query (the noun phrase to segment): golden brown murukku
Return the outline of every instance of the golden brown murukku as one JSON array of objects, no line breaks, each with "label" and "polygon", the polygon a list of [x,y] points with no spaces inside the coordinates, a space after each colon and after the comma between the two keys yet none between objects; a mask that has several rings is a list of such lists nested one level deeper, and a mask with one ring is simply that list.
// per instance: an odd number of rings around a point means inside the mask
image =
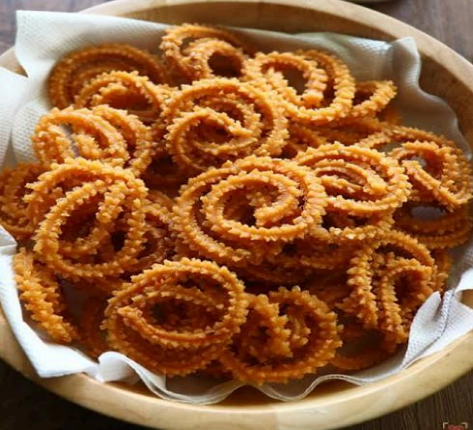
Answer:
[{"label": "golden brown murukku", "polygon": [[[37,183],[33,184],[29,202],[32,219],[40,220],[42,214],[47,213],[39,223],[35,236],[35,250],[46,265],[66,278],[90,280],[120,275],[136,264],[138,255],[143,249],[143,239],[145,232],[145,214],[144,203],[147,193],[143,183],[130,172],[93,161],[77,159],[67,161],[62,165],[53,165],[51,171],[42,175]],[[96,256],[97,247],[109,238],[112,231],[111,227],[119,218],[126,229],[122,246],[104,261],[80,261],[83,256]],[[93,215],[93,225],[85,232],[78,231],[79,237],[67,241],[62,239],[67,222],[75,212],[83,210],[90,202]],[[50,203],[57,185],[69,179],[76,180],[84,174],[84,182],[61,195],[61,199],[48,208],[48,204],[41,198],[52,189],[53,195],[48,195]]]},{"label": "golden brown murukku", "polygon": [[[325,365],[334,357],[336,349],[341,345],[339,338],[336,315],[330,311],[326,304],[307,292],[302,292],[298,289],[288,290],[281,288],[277,291],[271,291],[267,296],[256,296],[250,304],[249,315],[239,334],[235,336],[232,344],[220,358],[220,363],[239,380],[259,384],[266,382],[286,382],[291,379],[299,379],[308,374],[312,374]],[[266,330],[257,330],[263,326]]]},{"label": "golden brown murukku", "polygon": [[[111,347],[125,354],[153,371],[161,372],[171,375],[184,375],[203,368],[219,356],[234,334],[238,333],[246,318],[247,304],[243,283],[227,269],[208,261],[184,259],[176,262],[167,261],[162,265],[155,265],[132,279],[131,283],[116,293],[109,303],[104,324]],[[179,312],[179,305],[183,311]]]},{"label": "golden brown murukku", "polygon": [[401,232],[391,231],[376,241],[368,242],[356,251],[350,263],[348,285],[352,290],[349,297],[345,299],[340,307],[346,314],[357,318],[367,329],[376,329],[383,333],[385,348],[395,348],[399,343],[406,343],[411,322],[418,307],[434,292],[437,273],[437,268],[435,262],[427,248],[415,239]]},{"label": "golden brown murukku", "polygon": [[358,82],[356,85],[356,90],[354,103],[349,115],[349,119],[368,117],[374,116],[384,110],[396,94],[396,87],[392,81],[369,81],[367,82]]},{"label": "golden brown murukku", "polygon": [[74,157],[77,151],[79,155],[85,158],[95,160],[104,160],[115,166],[123,166],[129,157],[125,140],[118,130],[110,124],[107,120],[87,109],[75,110],[71,107],[63,110],[54,109],[49,113],[41,118],[32,137],[33,148],[39,161],[46,167],[55,162],[62,163],[68,158]]},{"label": "golden brown murukku", "polygon": [[169,82],[165,69],[156,56],[132,46],[123,44],[104,44],[77,50],[63,57],[55,66],[49,78],[49,95],[53,105],[60,109],[64,109],[74,103],[74,98],[90,80],[101,74],[115,71],[138,72],[141,76],[146,76],[153,82],[158,84]]},{"label": "golden brown murukku", "polygon": [[430,249],[439,249],[452,248],[464,244],[470,237],[473,226],[473,224],[468,205],[461,206],[452,212],[448,212],[440,207],[432,206],[427,202],[424,206],[421,202],[417,204],[412,203],[406,204],[395,213],[395,224],[397,228],[409,234],[414,237]]},{"label": "golden brown murukku", "polygon": [[448,146],[440,147],[434,142],[427,142],[415,141],[403,143],[401,147],[395,149],[389,154],[394,158],[404,167],[416,193],[414,198],[421,199],[428,195],[451,211],[465,204],[472,198],[473,180],[470,166],[461,150]]},{"label": "golden brown murukku", "polygon": [[129,113],[135,115],[143,122],[148,124],[159,120],[164,106],[165,100],[171,95],[172,89],[166,85],[157,85],[150,81],[148,77],[139,75],[135,72],[113,71],[113,72],[101,74],[85,84],[79,94],[75,96],[74,105],[78,108],[89,108],[100,105],[108,105],[117,109],[124,109]]},{"label": "golden brown murukku", "polygon": [[[174,207],[175,227],[183,241],[196,251],[207,257],[223,263],[233,265],[250,260],[255,263],[267,254],[270,249],[264,244],[279,241],[286,242],[309,233],[315,236],[320,235],[320,221],[323,214],[324,192],[318,179],[306,168],[286,160],[251,156],[233,163],[228,163],[218,169],[212,169],[192,179],[183,187]],[[255,226],[245,222],[245,212],[236,218],[225,212],[231,204],[234,197],[238,204],[244,203],[244,208],[255,220]],[[261,186],[266,191],[261,193]]]},{"label": "golden brown murukku", "polygon": [[294,160],[300,165],[309,166],[322,181],[328,195],[327,200],[327,215],[326,220],[328,229],[333,240],[363,240],[377,235],[389,228],[392,223],[391,214],[406,201],[409,195],[411,186],[401,166],[393,159],[377,151],[355,146],[346,147],[337,143],[329,145],[323,145],[316,149],[310,148],[304,152],[300,152]]},{"label": "golden brown murukku", "polygon": [[163,114],[168,123],[166,139],[167,148],[176,163],[191,176],[212,166],[218,166],[229,160],[234,160],[250,155],[279,155],[284,147],[284,141],[287,136],[287,122],[278,105],[273,103],[272,97],[249,84],[230,79],[216,78],[197,82],[191,86],[183,86],[181,91],[171,97]]},{"label": "golden brown murukku", "polygon": [[184,25],[172,27],[166,30],[166,34],[162,39],[160,47],[163,53],[165,61],[169,64],[173,73],[188,81],[211,78],[215,76],[223,76],[238,77],[249,52],[253,50],[235,35],[227,31],[202,25],[184,24]]},{"label": "golden brown murukku", "polygon": [[18,240],[23,240],[27,239],[34,233],[34,229],[29,220],[26,213],[26,205],[23,200],[30,190],[26,187],[29,183],[34,182],[43,171],[42,167],[36,164],[23,164],[11,169],[5,169],[0,176],[0,224],[12,235]]}]

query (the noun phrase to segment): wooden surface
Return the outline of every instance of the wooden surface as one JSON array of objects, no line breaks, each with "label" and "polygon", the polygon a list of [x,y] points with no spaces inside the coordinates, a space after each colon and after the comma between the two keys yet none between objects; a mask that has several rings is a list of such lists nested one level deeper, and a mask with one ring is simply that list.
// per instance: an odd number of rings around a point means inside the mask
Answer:
[{"label": "wooden surface", "polygon": [[[0,430],[14,429],[21,430],[32,427],[36,430],[69,429],[139,429],[139,427],[118,422],[86,410],[62,400],[23,378],[4,364],[0,363]],[[396,0],[391,2],[380,4],[373,8],[402,20],[424,31],[452,47],[469,60],[473,61],[473,44],[470,39],[472,30],[473,14],[473,0]],[[349,428],[351,430],[441,430],[443,421],[455,424],[469,421],[473,427],[473,377],[471,373],[441,392],[417,404],[382,418]],[[100,0],[0,0],[0,53],[13,44],[14,38],[14,11],[18,9],[69,11],[78,10],[104,2]]]}]

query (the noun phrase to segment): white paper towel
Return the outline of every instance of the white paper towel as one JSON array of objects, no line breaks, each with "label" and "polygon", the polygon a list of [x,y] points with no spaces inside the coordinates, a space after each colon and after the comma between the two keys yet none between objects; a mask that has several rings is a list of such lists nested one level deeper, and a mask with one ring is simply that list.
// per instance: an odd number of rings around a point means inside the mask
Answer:
[{"label": "white paper towel", "polygon": [[[38,118],[50,109],[45,89],[48,74],[57,60],[72,50],[94,44],[114,42],[127,43],[156,52],[165,25],[104,16],[35,12],[19,12],[16,54],[28,77],[28,79],[0,69],[0,167],[5,161],[5,154],[11,142],[17,161],[35,160],[29,140]],[[470,148],[459,131],[455,114],[443,100],[423,92],[418,85],[421,63],[414,41],[408,38],[389,43],[326,33],[309,33],[293,35],[242,29],[236,29],[261,49],[285,51],[303,48],[322,48],[333,52],[344,60],[358,80],[381,79],[393,79],[400,90],[396,102],[406,125],[416,126],[446,135],[457,142],[470,155]],[[12,273],[11,262],[15,249],[15,242],[4,230],[0,230],[0,300],[7,318],[17,338],[40,376],[49,377],[85,372],[102,381],[125,380],[132,383],[140,378],[151,391],[164,398],[197,404],[209,404],[219,402],[242,384],[232,381],[221,384],[193,377],[169,379],[153,374],[131,360],[116,352],[107,352],[101,356],[98,364],[73,348],[53,344],[43,339],[24,321]],[[376,381],[398,372],[420,358],[443,348],[473,328],[473,311],[461,303],[461,292],[473,287],[473,245],[469,244],[457,254],[455,284],[441,299],[438,293],[429,298],[416,315],[406,350],[381,365],[354,375],[326,375],[318,378],[313,376],[287,385],[267,384],[257,388],[269,396],[281,400],[295,400],[303,397],[325,380],[336,378],[359,384]]]}]

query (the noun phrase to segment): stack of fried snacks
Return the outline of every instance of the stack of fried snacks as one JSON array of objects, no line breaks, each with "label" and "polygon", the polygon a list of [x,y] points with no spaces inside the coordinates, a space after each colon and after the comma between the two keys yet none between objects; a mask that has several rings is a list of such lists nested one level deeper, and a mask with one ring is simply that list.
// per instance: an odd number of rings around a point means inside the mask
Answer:
[{"label": "stack of fried snacks", "polygon": [[[93,46],[72,53],[58,62],[49,79],[49,95],[54,108],[38,122],[32,141],[38,162],[3,171],[0,182],[0,223],[20,242],[14,265],[21,302],[38,330],[55,342],[75,346],[95,358],[108,349],[121,352],[152,371],[170,376],[198,373],[203,377],[232,378],[252,383],[285,382],[326,369],[335,372],[351,372],[377,364],[405,346],[416,311],[433,292],[444,292],[451,264],[448,250],[469,240],[472,224],[467,205],[472,196],[472,171],[464,155],[454,142],[429,132],[401,126],[401,118],[393,104],[397,87],[390,81],[357,82],[344,62],[326,51],[262,52],[228,31],[196,25],[169,28],[161,41],[159,57],[127,45]],[[77,295],[86,299],[80,310],[75,303]]]}]

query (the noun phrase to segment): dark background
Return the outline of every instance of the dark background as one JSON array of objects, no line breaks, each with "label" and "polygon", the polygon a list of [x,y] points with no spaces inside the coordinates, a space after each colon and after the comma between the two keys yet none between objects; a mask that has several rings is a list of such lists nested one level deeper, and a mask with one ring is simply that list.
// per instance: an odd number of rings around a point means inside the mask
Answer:
[{"label": "dark background", "polygon": [[[89,411],[63,400],[28,381],[0,361],[0,430],[25,430],[86,429],[94,430],[117,429],[138,430],[142,427],[122,423]],[[451,47],[473,62],[473,0],[395,0],[373,6],[372,8],[404,21],[428,33]],[[442,423],[458,424],[467,421],[473,427],[473,372],[446,389],[423,401],[402,410],[379,419],[352,427],[345,430],[442,430]],[[14,14],[19,9],[62,11],[76,11],[104,2],[103,0],[0,0],[0,54],[14,44],[15,29]]]}]

